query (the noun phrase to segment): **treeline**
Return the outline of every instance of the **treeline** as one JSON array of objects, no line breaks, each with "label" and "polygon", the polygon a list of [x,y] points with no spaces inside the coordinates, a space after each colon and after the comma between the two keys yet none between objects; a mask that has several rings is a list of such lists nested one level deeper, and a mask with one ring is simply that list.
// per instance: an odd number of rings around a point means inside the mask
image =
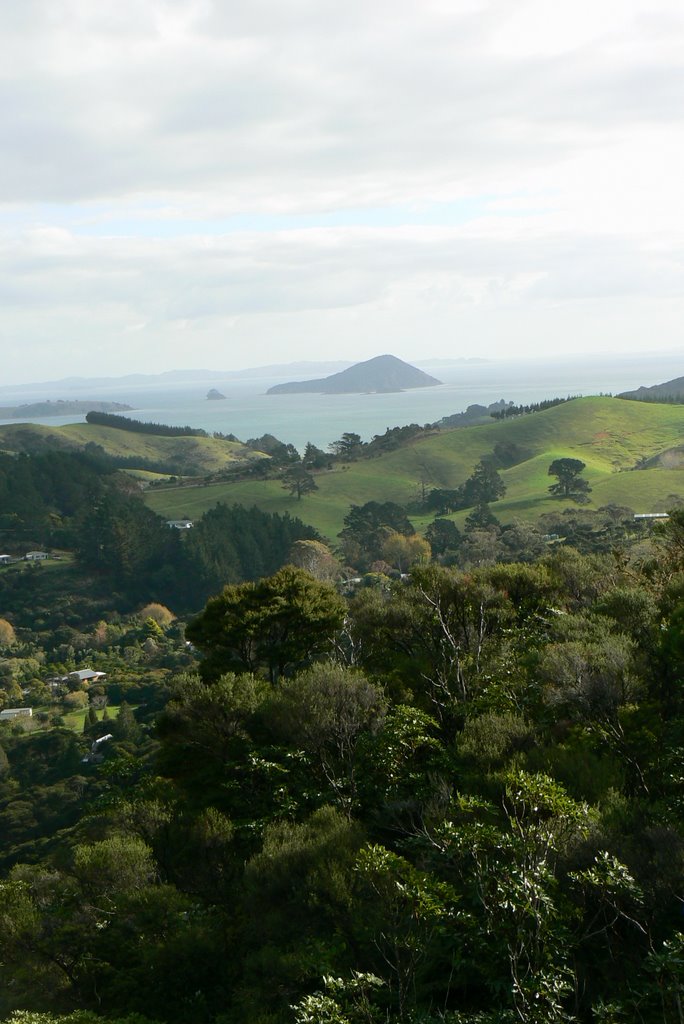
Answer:
[{"label": "treeline", "polygon": [[[638,561],[582,554],[568,548],[547,552],[534,564],[413,568],[409,580],[362,589],[347,602],[333,588],[290,566],[260,581],[227,587],[188,627],[186,636],[202,652],[201,674],[179,674],[156,720],[144,707],[115,730],[101,767],[83,765],[64,736],[31,759],[30,741],[6,743],[0,798],[12,801],[28,779],[70,792],[63,830],[51,847],[39,846],[3,878],[0,914],[0,1017],[17,1008],[114,1020],[137,1014],[164,1024],[551,1024],[680,1024],[683,989],[684,808],[681,797],[681,750],[684,733],[684,512],[675,512]],[[78,787],[90,796],[77,823],[72,819]],[[15,840],[31,808],[17,806],[13,821]],[[374,508],[377,522],[397,510]]]},{"label": "treeline", "polygon": [[504,400],[500,400],[485,407],[479,404],[472,404],[463,412],[453,414],[443,417],[435,423],[431,425],[438,429],[448,429],[453,427],[466,426],[487,421],[490,416],[512,404]]},{"label": "treeline", "polygon": [[109,413],[93,411],[86,413],[86,422],[96,425],[110,427],[135,433],[169,437],[184,436],[209,437],[208,433],[200,428],[193,428],[189,426],[177,427],[149,422],[145,422]]},{"label": "treeline", "polygon": [[137,487],[123,474],[113,470],[114,459],[92,449],[87,452],[54,452],[44,455],[15,457],[0,454],[0,540],[4,552],[23,553],[28,545],[72,550],[80,567],[109,581],[124,604],[139,600],[157,600],[183,611],[196,610],[223,583],[254,579],[276,571],[282,565],[294,541],[319,539],[315,530],[294,517],[221,504],[202,517],[184,537],[168,527],[165,520],[144,505]]},{"label": "treeline", "polygon": [[294,541],[319,538],[315,530],[287,514],[267,513],[253,507],[217,505],[196,522],[192,530],[182,533],[168,527],[164,520],[145,506],[139,498],[109,492],[82,515],[74,542],[74,550],[80,565],[105,577],[130,601],[158,601],[185,613],[197,609],[213,593],[225,584],[255,579],[276,571],[285,561]]},{"label": "treeline", "polygon": [[673,405],[684,404],[684,394],[662,394],[658,393],[652,394],[647,393],[643,394],[633,393],[631,394],[627,393],[618,395],[618,398],[626,400],[643,402],[655,404],[671,404]]},{"label": "treeline", "polygon": [[447,515],[459,510],[496,501],[505,495],[506,487],[498,471],[496,459],[492,457],[479,461],[470,477],[461,485],[455,489],[435,488],[429,490],[423,503],[425,509],[441,515]]},{"label": "treeline", "polygon": [[84,452],[93,458],[103,470],[111,472],[118,469],[127,470],[142,470],[167,476],[172,475],[181,476],[188,473],[188,468],[187,462],[180,461],[176,462],[172,459],[166,458],[158,460],[142,457],[135,455],[126,456],[109,453],[100,445],[93,441],[85,443]]},{"label": "treeline", "polygon": [[112,467],[102,460],[97,453],[52,451],[46,454],[13,456],[0,453],[0,544],[11,553],[31,540],[51,546],[68,546],[71,540],[70,526],[77,515],[99,496],[112,473]]},{"label": "treeline", "polygon": [[504,408],[497,410],[491,412],[490,416],[496,420],[502,420],[531,413],[544,411],[548,409],[573,400],[579,396],[568,396],[564,398],[559,397],[525,405],[517,405],[509,404]]}]

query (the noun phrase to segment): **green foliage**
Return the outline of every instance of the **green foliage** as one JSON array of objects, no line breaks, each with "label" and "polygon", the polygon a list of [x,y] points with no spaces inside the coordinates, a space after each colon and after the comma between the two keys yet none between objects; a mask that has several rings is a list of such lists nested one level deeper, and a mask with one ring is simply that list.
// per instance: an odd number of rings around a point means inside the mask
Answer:
[{"label": "green foliage", "polygon": [[266,434],[261,437],[250,439],[245,443],[248,447],[256,451],[268,454],[270,458],[270,465],[276,467],[286,466],[299,463],[300,456],[296,448],[291,444],[282,442],[271,434]]},{"label": "green foliage", "polygon": [[418,869],[405,858],[376,843],[365,847],[360,853],[357,864],[360,891],[358,895],[365,908],[364,919],[358,923],[366,937],[377,949],[381,959],[389,969],[389,993],[399,1020],[406,1019],[413,992],[428,961],[432,958],[439,959],[439,950],[456,922],[457,895],[452,886],[430,873]]},{"label": "green foliage", "polygon": [[338,459],[354,460],[361,452],[365,446],[361,439],[360,435],[352,432],[344,432],[340,439],[330,444],[329,448]]},{"label": "green foliage", "polygon": [[561,458],[553,461],[549,467],[548,474],[557,478],[557,482],[548,488],[549,492],[554,495],[575,500],[580,502],[586,500],[586,495],[592,490],[587,481],[580,475],[586,467],[585,463],[578,459],[568,458]]},{"label": "green foliage", "polygon": [[[677,514],[639,558],[601,556],[554,546],[537,561],[474,565],[486,533],[509,560],[525,533],[471,526],[454,553],[473,562],[469,571],[440,565],[414,567],[409,577],[360,587],[347,603],[333,588],[292,566],[248,585],[238,579],[208,605],[187,633],[204,657],[204,678],[161,667],[162,648],[181,644],[182,626],[136,614],[144,599],[131,599],[125,617],[99,605],[90,619],[34,589],[36,614],[55,613],[62,625],[30,635],[29,587],[0,591],[23,598],[11,606],[19,643],[4,653],[8,686],[91,661],[109,674],[92,698],[125,702],[117,720],[88,727],[116,734],[101,763],[83,762],[90,740],[34,717],[30,734],[3,725],[0,806],[4,874],[0,882],[0,1018],[21,1007],[29,1014],[140,1014],[170,1024],[382,1024],[569,1024],[570,1020],[677,1024],[682,997],[681,894],[684,890],[684,626],[684,519]],[[296,550],[324,566],[331,554],[302,538]],[[536,419],[570,413],[564,408],[506,423],[511,433]],[[601,529],[627,521],[624,509],[604,509]],[[380,546],[392,536],[381,514],[375,522]],[[193,539],[190,531],[177,541],[183,558]],[[145,657],[140,642],[159,648]]]},{"label": "green foliage", "polygon": [[455,552],[459,547],[461,540],[461,533],[451,520],[436,517],[426,530],[425,536],[431,547],[432,551],[435,556],[443,556],[450,552]]},{"label": "green foliage", "polygon": [[506,486],[496,468],[494,459],[488,458],[480,460],[469,478],[459,487],[455,489],[434,488],[428,494],[425,500],[425,506],[428,510],[444,515],[475,506],[482,507],[503,497],[506,492]]},{"label": "green foliage", "polygon": [[272,680],[286,672],[301,667],[331,650],[344,617],[345,605],[330,585],[316,580],[304,571],[291,566],[285,566],[272,576],[263,579],[257,584],[248,583],[226,587],[220,595],[210,599],[203,613],[189,624],[185,635],[207,655],[201,666],[205,678],[217,678],[221,673],[235,669],[251,672],[266,667]]},{"label": "green foliage", "polygon": [[161,518],[152,512],[140,501],[119,493],[110,493],[105,497],[92,502],[83,512],[76,537],[75,550],[78,558],[86,567],[111,576],[116,584],[124,586],[133,594],[143,596],[154,596],[163,578],[163,565],[179,560],[177,531],[170,530]]},{"label": "green foliage", "polygon": [[[88,1010],[78,1010],[65,1015],[21,1010],[16,1010],[1,1024],[103,1024],[104,1018]],[[124,1016],[106,1017],[107,1024],[156,1024],[149,1018],[143,1017],[138,1014],[127,1014]]]},{"label": "green foliage", "polygon": [[413,535],[415,531],[403,508],[392,501],[382,503],[371,501],[362,506],[353,505],[344,519],[344,528],[339,535],[346,558],[353,564],[366,567],[373,561],[382,557],[382,548],[390,531],[409,537]]},{"label": "green foliage", "polygon": [[504,409],[490,413],[493,418],[498,420],[503,419],[508,419],[536,412],[544,411],[567,402],[575,400],[577,396],[569,396],[565,398],[560,397],[526,405],[515,405],[512,403],[508,404]]},{"label": "green foliage", "polygon": [[342,807],[348,809],[357,803],[359,746],[363,739],[374,735],[382,725],[386,711],[386,702],[381,691],[358,672],[330,663],[316,665],[292,679],[285,681],[273,700],[269,712],[274,733],[285,739],[288,744],[304,749],[311,757],[313,770],[317,772],[319,785],[330,788],[333,799]]},{"label": "green foliage", "polygon": [[86,414],[86,422],[97,425],[110,427],[129,432],[171,437],[180,436],[208,437],[206,431],[198,428],[192,428],[188,426],[168,426],[161,424],[141,421],[127,417],[109,413],[91,411]]},{"label": "green foliage", "polygon": [[321,469],[327,467],[330,462],[330,456],[310,442],[307,442],[302,460],[303,465],[308,468],[315,469]]},{"label": "green foliage", "polygon": [[[274,985],[292,991],[295,974],[299,981],[298,990],[313,988],[327,964],[346,960],[343,937],[339,931],[341,914],[351,913],[355,883],[354,867],[363,838],[361,830],[344,815],[325,805],[299,824],[286,821],[270,824],[265,829],[261,851],[248,862],[245,873],[245,896],[250,916],[245,939],[254,950],[268,950],[269,974]],[[258,968],[263,962],[257,957],[249,965],[250,973],[246,983],[258,991],[260,984]],[[266,998],[269,1003],[273,994],[266,993]]]},{"label": "green foliage", "polygon": [[373,1004],[372,999],[375,992],[384,986],[382,979],[370,973],[352,972],[351,978],[345,979],[328,976],[324,978],[325,992],[307,996],[293,1007],[295,1024],[371,1024],[382,1021],[383,1016],[381,1008]]},{"label": "green foliage", "polygon": [[291,495],[296,496],[298,501],[304,496],[311,493],[319,489],[314,478],[303,465],[298,465],[286,471],[283,475],[282,480],[283,486]]},{"label": "green foliage", "polygon": [[255,508],[246,509],[236,505],[231,508],[220,503],[204,515],[185,539],[184,552],[188,578],[186,585],[193,597],[196,606],[204,602],[210,594],[215,593],[227,584],[256,579],[276,572],[286,561],[292,546],[297,540],[317,540],[316,532],[288,514],[267,514]]},{"label": "green foliage", "polygon": [[397,808],[418,806],[429,801],[442,775],[448,770],[448,760],[437,736],[437,725],[434,719],[416,708],[405,705],[395,705],[387,715],[381,729],[365,743],[361,752],[363,767],[360,779],[363,800],[366,806],[376,806],[380,803]]},{"label": "green foliage", "polygon": [[533,732],[528,722],[521,716],[513,712],[504,712],[488,711],[476,716],[468,718],[458,740],[458,751],[461,756],[485,770],[503,767],[511,756],[529,746],[533,738]]}]

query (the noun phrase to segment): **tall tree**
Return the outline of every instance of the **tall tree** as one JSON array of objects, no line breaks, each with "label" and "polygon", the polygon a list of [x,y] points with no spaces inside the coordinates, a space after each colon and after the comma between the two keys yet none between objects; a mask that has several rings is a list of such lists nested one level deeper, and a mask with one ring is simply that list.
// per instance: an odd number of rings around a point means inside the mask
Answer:
[{"label": "tall tree", "polygon": [[571,458],[561,458],[553,461],[549,466],[548,475],[557,477],[557,482],[549,486],[549,493],[562,497],[570,498],[581,503],[588,500],[586,496],[591,490],[590,483],[580,476],[587,465],[580,460]]},{"label": "tall tree", "polygon": [[282,485],[291,495],[296,496],[299,502],[303,495],[308,495],[319,488],[315,481],[313,476],[309,473],[303,465],[300,464],[290,469],[282,475]]},{"label": "tall tree", "polygon": [[433,555],[438,556],[442,556],[448,551],[455,551],[458,547],[461,541],[461,534],[455,524],[450,520],[442,518],[436,518],[429,525],[426,531],[425,536],[432,549]]},{"label": "tall tree", "polygon": [[370,501],[361,506],[353,504],[344,519],[344,528],[339,535],[343,545],[346,557],[354,564],[365,566],[374,560],[382,557],[382,547],[389,532],[394,531],[405,536],[412,536],[415,531],[403,508],[395,503]]},{"label": "tall tree", "polygon": [[214,679],[229,670],[255,671],[264,667],[273,681],[285,672],[304,665],[331,649],[336,635],[342,625],[346,608],[345,602],[330,585],[316,580],[307,573],[292,566],[285,566],[272,576],[255,583],[245,583],[226,587],[220,595],[210,599],[201,615],[188,625],[186,635],[206,656],[201,669],[205,678]]},{"label": "tall tree", "polygon": [[329,548],[322,541],[304,539],[295,541],[290,550],[287,561],[292,565],[304,570],[316,579],[331,581],[340,577],[342,567]]},{"label": "tall tree", "polygon": [[506,487],[500,475],[490,460],[481,460],[477,465],[471,476],[464,484],[464,499],[467,506],[474,505],[479,505],[497,500],[505,495]]},{"label": "tall tree", "polygon": [[303,464],[308,468],[312,468],[319,469],[328,466],[331,460],[329,455],[311,442],[307,442],[302,460]]},{"label": "tall tree", "polygon": [[332,442],[329,446],[334,455],[342,459],[354,460],[361,452],[364,446],[359,434],[350,432],[346,432],[336,441]]}]

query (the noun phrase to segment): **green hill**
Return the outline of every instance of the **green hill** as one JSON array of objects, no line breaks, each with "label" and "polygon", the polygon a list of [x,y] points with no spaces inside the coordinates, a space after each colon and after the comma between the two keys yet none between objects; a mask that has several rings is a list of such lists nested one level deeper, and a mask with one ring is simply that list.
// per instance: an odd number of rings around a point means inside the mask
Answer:
[{"label": "green hill", "polygon": [[588,509],[615,502],[642,512],[663,510],[672,494],[684,494],[684,470],[659,468],[635,470],[636,464],[680,443],[684,430],[684,407],[630,402],[609,398],[587,398],[574,400],[541,412],[504,421],[446,431],[418,440],[385,456],[336,465],[334,469],[315,475],[319,490],[299,502],[287,493],[276,480],[162,490],[148,494],[148,505],[169,518],[182,515],[197,516],[219,501],[257,506],[268,512],[292,512],[333,540],[351,504],[362,504],[369,500],[394,501],[403,504],[416,500],[423,487],[452,488],[464,482],[478,461],[500,442],[516,444],[526,455],[525,460],[501,473],[508,489],[505,498],[495,504],[496,515],[504,522],[520,517],[528,520],[571,503],[549,496],[548,466],[556,458],[569,457],[581,459],[587,466],[585,474],[593,489]]},{"label": "green hill", "polygon": [[139,433],[86,423],[77,423],[58,427],[22,423],[0,426],[0,449],[12,453],[40,453],[52,450],[84,450],[88,444],[98,445],[107,456],[129,460],[131,468],[135,468],[135,461],[140,460],[140,468],[146,468],[152,463],[168,468],[168,472],[178,475],[203,476],[217,472],[229,466],[265,457],[241,444],[211,437],[182,436],[168,437]]}]

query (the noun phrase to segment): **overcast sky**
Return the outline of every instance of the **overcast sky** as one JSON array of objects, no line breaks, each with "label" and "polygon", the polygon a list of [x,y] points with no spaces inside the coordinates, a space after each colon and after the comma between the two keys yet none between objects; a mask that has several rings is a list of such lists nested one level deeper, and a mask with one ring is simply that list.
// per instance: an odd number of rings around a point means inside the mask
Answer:
[{"label": "overcast sky", "polygon": [[188,368],[226,369],[303,359],[363,359],[388,351],[406,359],[682,349],[684,317],[684,6],[676,0],[202,0],[24,0],[0,6],[0,300],[4,382]]}]

